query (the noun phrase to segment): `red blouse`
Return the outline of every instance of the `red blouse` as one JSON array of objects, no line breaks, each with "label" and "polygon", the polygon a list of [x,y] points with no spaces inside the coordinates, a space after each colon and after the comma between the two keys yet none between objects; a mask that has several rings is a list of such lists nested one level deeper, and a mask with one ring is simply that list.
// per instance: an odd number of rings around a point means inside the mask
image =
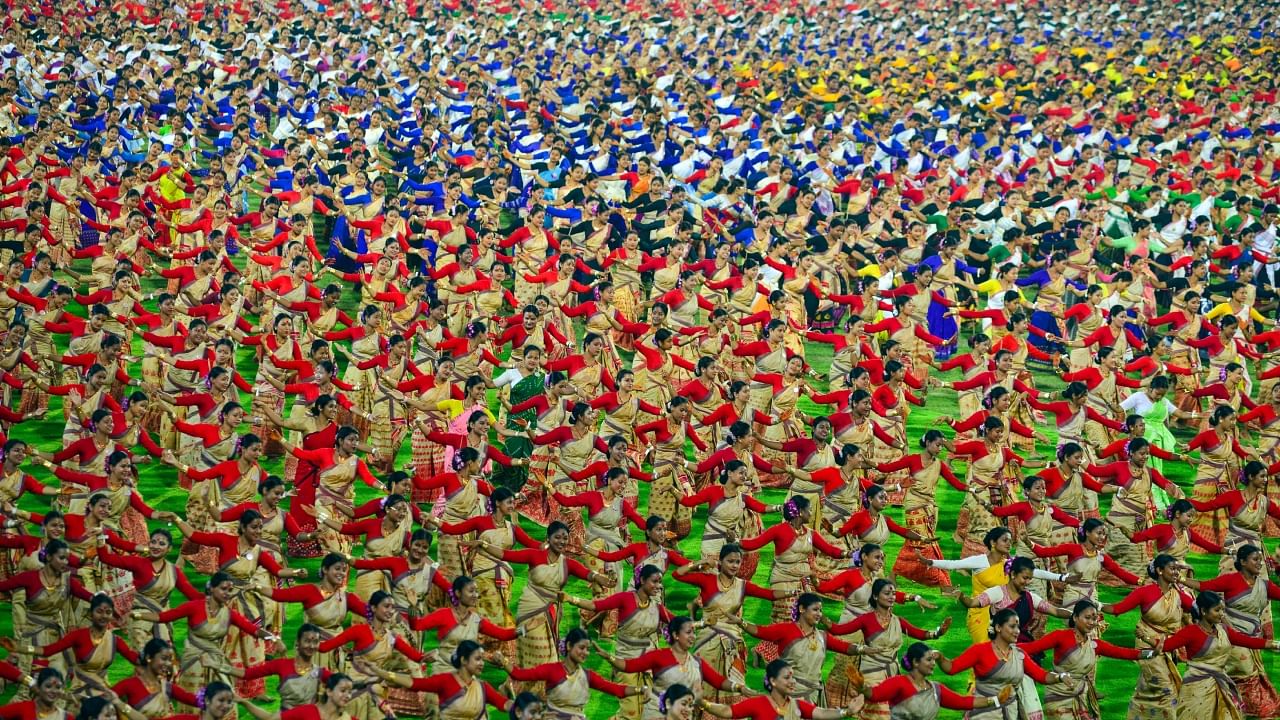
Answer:
[{"label": "red blouse", "polygon": [[[157,614],[160,623],[169,623],[183,618],[187,620],[188,625],[194,627],[202,625],[208,621],[207,598],[202,597],[187,602],[174,608],[168,609]],[[258,625],[235,610],[230,608],[229,612],[230,622],[246,634],[255,635],[261,630]]]},{"label": "red blouse", "polygon": [[[358,623],[349,627],[339,634],[327,640],[322,641],[319,647],[320,652],[329,652],[350,643],[356,651],[364,650],[376,644],[378,640],[371,626],[364,623]],[[394,636],[393,645],[397,651],[415,662],[421,663],[427,656],[415,648],[402,636]]]},{"label": "red blouse", "polygon": [[[1079,646],[1078,633],[1073,629],[1062,629],[1048,633],[1033,642],[1018,644],[1026,654],[1036,655],[1052,649],[1055,665],[1065,661],[1066,657]],[[1100,656],[1118,659],[1139,660],[1139,649],[1118,646],[1100,639],[1092,639],[1095,652]]]},{"label": "red blouse", "polygon": [[[775,554],[782,554],[798,539],[799,533],[788,523],[784,522],[772,526],[763,533],[753,538],[743,538],[739,545],[746,551],[754,551],[772,543],[775,549]],[[816,531],[812,531],[813,544],[816,549],[833,558],[844,558],[847,554],[847,550],[837,547]]]},{"label": "red blouse", "polygon": [[[976,677],[987,677],[1003,662],[996,654],[992,642],[988,642],[972,645],[953,661],[949,674],[957,674],[972,667]],[[1023,660],[1024,672],[1038,683],[1044,683],[1047,678],[1047,672],[1032,660],[1029,653],[1023,652]]]},{"label": "red blouse", "polygon": [[[97,645],[93,640],[91,627],[80,627],[70,631],[53,643],[37,649],[37,653],[43,657],[49,657],[68,650],[72,652],[77,662],[82,662],[88,659],[95,653]],[[123,639],[107,632],[113,642],[115,652],[123,656],[131,663],[137,665],[138,655]]]},{"label": "red blouse", "polygon": [[112,689],[123,700],[136,709],[141,707],[153,696],[162,691],[172,700],[190,707],[196,707],[196,696],[192,693],[173,682],[165,682],[161,691],[153,691],[148,689],[141,678],[134,676],[117,683]]},{"label": "red blouse", "polygon": [[[1161,652],[1170,653],[1186,648],[1190,657],[1194,657],[1200,653],[1209,642],[1210,636],[1196,623],[1184,627],[1166,639],[1161,647]],[[1235,646],[1256,650],[1263,650],[1269,641],[1264,636],[1252,637],[1239,632],[1228,625],[1225,628],[1228,641]]]},{"label": "red blouse", "polygon": [[[443,607],[426,615],[412,620],[411,627],[416,631],[436,630],[438,640],[443,640],[450,632],[460,624],[454,609],[449,607]],[[479,624],[479,633],[501,641],[508,641],[517,639],[517,632],[514,626],[510,628],[499,626],[482,617]]]},{"label": "red blouse", "polygon": [[[444,673],[424,678],[413,678],[411,690],[432,693],[438,696],[441,709],[445,708],[466,691],[454,673]],[[472,681],[481,683],[485,700],[490,705],[504,711],[506,710],[510,701],[487,682],[478,679]]]},{"label": "red blouse", "polygon": [[[672,667],[677,667],[681,665],[670,648],[664,648],[651,650],[635,658],[624,661],[624,671],[630,673],[642,673],[647,672],[657,675]],[[733,683],[723,676],[703,659],[698,657],[702,681],[720,690],[728,691]]]},{"label": "red blouse", "polygon": [[[872,689],[869,701],[873,703],[887,703],[891,706],[895,706],[912,698],[921,692],[928,692],[930,688],[922,690],[915,686],[909,675],[897,675],[889,678]],[[933,691],[937,692],[940,706],[947,709],[960,710],[973,710],[975,700],[973,696],[960,695],[940,683],[930,682]]]},{"label": "red blouse", "polygon": [[[562,662],[545,663],[532,668],[513,667],[510,673],[512,679],[525,682],[545,682],[548,691],[568,680],[568,673]],[[619,698],[625,697],[628,687],[605,679],[597,673],[588,669],[583,669],[586,674],[590,688],[613,695]]]},{"label": "red blouse", "polygon": [[[1033,545],[1032,550],[1037,557],[1045,558],[1063,556],[1067,557],[1068,564],[1088,555],[1082,544],[1076,543],[1068,543],[1055,546],[1047,547]],[[1140,578],[1122,567],[1108,555],[1104,553],[1097,553],[1104,567],[1119,579],[1131,585],[1136,585],[1141,582]]]}]

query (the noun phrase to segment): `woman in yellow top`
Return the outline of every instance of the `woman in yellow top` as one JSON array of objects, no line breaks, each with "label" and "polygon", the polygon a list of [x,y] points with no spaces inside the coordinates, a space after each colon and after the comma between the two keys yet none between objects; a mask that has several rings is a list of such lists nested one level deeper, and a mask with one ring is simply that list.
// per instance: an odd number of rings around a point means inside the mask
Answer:
[{"label": "woman in yellow top", "polygon": [[[987,550],[985,554],[976,555],[954,561],[929,559],[917,553],[917,560],[927,566],[945,571],[967,570],[972,572],[972,597],[976,597],[992,588],[1008,584],[1009,580],[1006,567],[1012,555],[1013,537],[1009,528],[998,526],[988,531],[982,540]],[[990,625],[990,611],[985,607],[969,608],[966,624],[973,642],[978,643],[988,636],[987,631]],[[1060,582],[1070,580],[1069,576],[1050,572],[1036,568],[1032,576],[1036,579]]]}]

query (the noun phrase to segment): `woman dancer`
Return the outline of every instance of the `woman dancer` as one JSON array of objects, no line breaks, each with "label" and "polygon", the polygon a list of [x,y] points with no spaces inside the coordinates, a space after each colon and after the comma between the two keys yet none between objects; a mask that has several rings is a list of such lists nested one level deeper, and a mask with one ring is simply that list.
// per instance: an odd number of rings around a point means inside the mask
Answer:
[{"label": "woman dancer", "polygon": [[170,623],[180,619],[187,620],[188,630],[182,655],[179,662],[179,684],[189,690],[217,680],[230,683],[232,676],[241,674],[241,669],[233,668],[228,656],[228,651],[235,639],[229,635],[229,629],[233,624],[243,635],[261,640],[277,640],[270,630],[259,626],[231,607],[236,593],[236,586],[231,576],[220,571],[210,577],[205,596],[157,613],[145,610],[132,610],[131,617],[155,623]]},{"label": "woman dancer", "polygon": [[975,720],[982,718],[1008,720],[1039,715],[1041,705],[1035,684],[1071,683],[1073,677],[1068,673],[1042,670],[1016,643],[1025,635],[1021,627],[1019,615],[1014,609],[1006,607],[993,613],[988,633],[989,641],[971,646],[954,660],[940,658],[939,662],[945,673],[953,675],[968,669],[974,669],[976,696],[998,699],[1008,686],[1015,688],[1008,704],[997,702],[985,709],[975,709],[966,716]]},{"label": "woman dancer", "polygon": [[652,649],[631,660],[603,653],[604,659],[616,669],[638,678],[647,672],[653,679],[652,691],[644,705],[642,720],[658,720],[664,716],[660,706],[661,699],[677,687],[702,689],[707,688],[714,692],[739,693],[748,691],[745,685],[724,678],[704,659],[692,653],[697,633],[697,623],[684,616],[672,618],[667,624],[663,634],[669,642],[666,649]]},{"label": "woman dancer", "polygon": [[1067,584],[1063,596],[1062,606],[1074,607],[1079,600],[1088,600],[1097,604],[1097,582],[1104,569],[1126,584],[1135,586],[1140,582],[1140,578],[1119,565],[1112,557],[1104,552],[1107,545],[1108,530],[1104,522],[1090,517],[1077,530],[1077,542],[1050,547],[1033,545],[1032,549],[1037,558],[1066,557],[1068,571],[1079,578]]},{"label": "woman dancer", "polygon": [[[580,599],[562,592],[562,599],[576,607],[602,615],[613,610],[617,615],[617,631],[610,633],[615,639],[614,656],[622,660],[631,660],[655,648],[655,641],[659,628],[673,619],[673,614],[662,604],[659,595],[665,572],[652,565],[646,565],[637,570],[634,590],[619,592],[606,597],[593,600]],[[641,714],[642,701],[626,698],[619,704],[625,717],[635,717]],[[641,676],[628,670],[616,674],[615,681],[625,685],[634,684]]]},{"label": "woman dancer", "polygon": [[548,713],[552,716],[566,720],[587,720],[584,711],[590,699],[590,689],[613,695],[619,699],[644,696],[648,690],[642,686],[627,686],[607,680],[595,672],[584,667],[590,656],[591,642],[586,630],[574,627],[563,640],[563,660],[546,663],[531,667],[506,665],[512,680],[546,686],[545,695]]},{"label": "woman dancer", "polygon": [[[710,664],[713,669],[732,683],[739,686],[745,681],[747,652],[739,624],[729,618],[741,618],[743,602],[747,596],[773,601],[788,597],[788,591],[766,589],[740,577],[743,552],[739,546],[733,543],[722,545],[717,563],[705,561],[676,568],[673,572],[673,579],[697,586],[698,594],[690,608],[702,608],[704,623],[693,649],[700,658]],[[718,691],[714,696],[722,702],[729,702],[732,696]],[[705,572],[714,569],[716,574]]]},{"label": "woman dancer", "polygon": [[[948,616],[939,627],[928,631],[919,628],[894,613],[893,608],[901,594],[893,582],[885,579],[877,579],[872,584],[870,593],[872,610],[850,621],[831,626],[830,633],[839,636],[861,636],[866,646],[859,656],[859,671],[863,677],[864,687],[873,687],[897,672],[897,665],[894,661],[905,640],[904,635],[919,640],[931,640],[943,636],[952,623]],[[842,706],[853,698],[844,696],[850,688],[837,688],[845,692],[832,692],[832,684],[838,684],[841,678],[830,675],[827,684],[827,701]],[[890,717],[889,705],[881,703],[869,703],[862,708],[862,718],[881,718]]]},{"label": "woman dancer", "polygon": [[[770,586],[784,593],[798,593],[807,590],[811,573],[810,565],[817,550],[833,558],[846,558],[851,556],[851,552],[838,547],[810,528],[809,500],[802,496],[794,496],[785,503],[783,509],[783,523],[773,526],[760,535],[742,540],[741,549],[748,551],[757,550],[769,544],[773,544],[775,555],[769,578]],[[792,618],[792,605],[787,599],[775,600],[771,619],[776,623],[784,623]],[[756,648],[757,653],[770,659],[776,650],[768,643]]]},{"label": "woman dancer", "polygon": [[1245,546],[1261,547],[1268,518],[1280,521],[1280,507],[1268,498],[1269,469],[1261,462],[1251,459],[1240,472],[1239,481],[1240,488],[1220,493],[1207,502],[1191,500],[1191,504],[1197,511],[1212,513],[1222,510],[1226,512],[1227,522],[1219,567],[1220,572],[1230,571],[1231,556]]},{"label": "woman dancer", "polygon": [[870,649],[863,645],[846,642],[831,632],[820,630],[819,625],[822,620],[822,597],[804,591],[795,601],[790,621],[761,626],[745,622],[732,616],[727,620],[740,623],[745,632],[775,646],[780,659],[786,660],[794,669],[798,697],[815,703],[823,695],[822,668],[828,651],[851,656],[861,656],[866,652],[881,654],[878,650]]},{"label": "woman dancer", "polygon": [[1119,659],[1149,661],[1157,655],[1156,650],[1123,648],[1099,639],[1101,627],[1098,607],[1088,600],[1079,600],[1073,605],[1068,628],[1051,632],[1032,642],[1020,644],[1021,650],[1033,656],[1053,650],[1053,669],[1072,678],[1071,682],[1045,689],[1045,720],[1101,720],[1096,687],[1096,673],[1099,657]]},{"label": "woman dancer", "polygon": [[896,720],[937,720],[939,709],[970,710],[1007,705],[1012,698],[1013,688],[1008,685],[998,696],[988,697],[959,695],[945,686],[929,679],[942,654],[923,643],[917,642],[910,646],[899,663],[905,674],[895,674],[875,686],[865,685],[861,692],[869,704],[887,704],[890,708],[890,716]]},{"label": "woman dancer", "polygon": [[1238,632],[1227,621],[1227,610],[1221,596],[1214,592],[1201,591],[1190,611],[1193,621],[1160,643],[1160,652],[1171,653],[1185,649],[1187,653],[1187,668],[1177,697],[1178,719],[1202,718],[1209,720],[1242,720],[1244,703],[1235,682],[1228,675],[1235,647],[1255,651],[1280,649],[1280,641],[1270,641]]},{"label": "woman dancer", "polygon": [[800,696],[801,687],[797,681],[795,670],[787,660],[777,659],[770,662],[765,668],[764,685],[766,695],[752,697],[727,705],[702,701],[698,706],[707,714],[723,719],[748,718],[755,720],[788,720],[792,718],[807,718],[813,720],[838,720],[855,717],[862,705],[862,697],[858,697],[845,708],[820,707]]},{"label": "woman dancer", "polygon": [[[1251,638],[1264,640],[1272,638],[1270,602],[1280,599],[1280,586],[1267,579],[1264,552],[1259,546],[1243,545],[1234,554],[1235,572],[1224,574],[1212,580],[1197,581],[1185,581],[1187,585],[1206,591],[1220,593],[1225,599],[1225,611],[1228,625],[1241,635]],[[1259,652],[1236,644],[1230,651],[1231,657],[1227,664],[1228,674],[1235,683],[1244,702],[1245,714],[1262,718],[1274,717],[1280,710],[1280,698],[1270,680]]]},{"label": "woman dancer", "polygon": [[1181,680],[1174,658],[1165,654],[1160,654],[1163,642],[1183,626],[1184,611],[1190,611],[1194,600],[1180,585],[1181,575],[1179,563],[1173,556],[1161,554],[1148,566],[1147,575],[1152,582],[1134,590],[1118,603],[1101,605],[1100,612],[1119,615],[1140,606],[1142,616],[1135,628],[1136,646],[1140,649],[1154,649],[1158,655],[1139,661],[1140,675],[1128,710],[1130,718],[1157,718],[1161,720],[1172,720],[1175,716],[1176,696]]}]

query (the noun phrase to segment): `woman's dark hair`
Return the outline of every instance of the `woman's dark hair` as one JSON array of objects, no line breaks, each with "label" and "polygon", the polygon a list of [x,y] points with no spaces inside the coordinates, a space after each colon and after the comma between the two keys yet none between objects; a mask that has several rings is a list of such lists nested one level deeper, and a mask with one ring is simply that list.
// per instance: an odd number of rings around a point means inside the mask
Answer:
[{"label": "woman's dark hair", "polygon": [[129,453],[122,450],[114,450],[108,457],[106,461],[106,469],[109,474],[112,470],[117,466],[123,462],[132,459]]},{"label": "woman's dark hair", "polygon": [[139,654],[138,666],[144,666],[151,660],[167,649],[172,649],[172,645],[168,641],[158,638],[153,638],[144,645]]},{"label": "woman's dark hair", "polygon": [[1077,530],[1077,537],[1080,542],[1084,542],[1089,535],[1097,529],[1106,527],[1104,522],[1097,518],[1087,518],[1084,522]]},{"label": "woman's dark hair", "polygon": [[984,421],[982,426],[980,432],[984,437],[996,430],[1002,430],[1006,427],[1003,421],[996,417],[987,417]]},{"label": "woman's dark hair", "polygon": [[945,437],[942,432],[936,429],[930,429],[919,439],[919,444],[921,448],[925,448],[929,444],[946,438]]},{"label": "woman's dark hair", "polygon": [[931,648],[923,642],[915,642],[908,648],[901,661],[901,665],[904,671],[910,672],[918,662],[927,656],[931,652]]},{"label": "woman's dark hair", "polygon": [[54,668],[47,667],[40,670],[35,676],[37,687],[42,685],[51,679],[56,679],[60,681],[64,680],[62,673]]},{"label": "woman's dark hair", "polygon": [[352,682],[349,676],[343,673],[334,673],[324,682],[324,687],[326,691],[331,691],[337,687],[342,682]]},{"label": "woman's dark hair", "polygon": [[1004,625],[1008,623],[1010,619],[1019,619],[1016,611],[1011,608],[1005,608],[993,613],[988,631],[988,635],[989,639],[994,639],[996,635],[996,628]]},{"label": "woman's dark hair", "polygon": [[378,590],[371,595],[367,604],[370,611],[380,605],[385,601],[393,599],[392,596],[389,592],[382,590]]},{"label": "woman's dark hair", "polygon": [[469,640],[463,640],[457,645],[452,654],[450,660],[450,664],[456,669],[460,669],[464,661],[471,657],[476,652],[482,651],[482,647],[479,643]]},{"label": "woman's dark hair", "polygon": [[531,707],[537,706],[542,704],[541,698],[537,695],[528,691],[523,691],[513,698],[509,706],[509,712],[511,720],[518,720],[524,712]]},{"label": "woman's dark hair", "polygon": [[321,566],[322,571],[326,571],[335,566],[341,563],[343,564],[348,563],[346,556],[338,553],[329,553],[323,558]]},{"label": "woman's dark hair", "polygon": [[1063,397],[1069,401],[1086,396],[1088,392],[1088,388],[1085,383],[1078,381],[1074,381],[1067,386],[1063,391]]},{"label": "woman's dark hair", "polygon": [[478,462],[480,458],[479,451],[473,447],[468,446],[462,448],[455,453],[451,464],[455,471],[461,470],[465,467],[467,463]]},{"label": "woman's dark hair", "polygon": [[790,667],[790,662],[780,658],[772,661],[767,665],[765,670],[764,687],[766,691],[770,691],[775,680],[781,675],[782,671]]},{"label": "woman's dark hair", "polygon": [[548,527],[546,537],[549,538],[560,532],[568,533],[569,531],[568,526],[564,523],[560,521],[552,521]]},{"label": "woman's dark hair", "polygon": [[634,585],[637,590],[642,586],[644,582],[655,576],[661,577],[663,574],[663,570],[652,564],[644,564],[635,574]]},{"label": "woman's dark hair", "polygon": [[208,708],[211,700],[218,695],[225,693],[233,693],[232,688],[227,684],[220,681],[214,681],[209,683],[204,687],[203,692],[197,695],[200,711]]},{"label": "woman's dark hair", "polygon": [[335,433],[334,447],[336,447],[341,445],[346,438],[354,436],[358,438],[359,432],[354,427],[348,426],[340,426]]},{"label": "woman's dark hair", "polygon": [[987,531],[983,538],[983,544],[988,550],[992,549],[997,542],[1006,535],[1010,535],[1011,531],[1006,527],[1002,526],[998,526]]},{"label": "woman's dark hair", "polygon": [[1030,558],[1022,557],[1013,557],[1009,566],[1008,575],[1012,577],[1028,571],[1034,572],[1036,568],[1034,563]]},{"label": "woman's dark hair", "polygon": [[100,592],[93,595],[89,602],[89,610],[91,612],[101,606],[114,607],[114,603],[110,596],[105,593]]},{"label": "woman's dark hair", "polygon": [[730,445],[750,435],[751,431],[751,426],[745,422],[737,421],[730,425],[726,438],[726,442]]},{"label": "woman's dark hair", "polygon": [[1267,471],[1267,465],[1257,460],[1250,460],[1244,467],[1240,474],[1240,485],[1247,485],[1254,477]]},{"label": "woman's dark hair", "polygon": [[741,546],[735,543],[725,543],[721,548],[719,552],[719,559],[724,560],[728,555],[735,554],[742,555],[744,551]]},{"label": "woman's dark hair", "polygon": [[1190,611],[1193,618],[1197,621],[1201,620],[1208,611],[1222,604],[1223,602],[1222,596],[1215,592],[1209,591],[1202,591],[1198,595],[1193,606]]},{"label": "woman's dark hair", "polygon": [[100,696],[90,696],[82,698],[79,710],[76,716],[76,720],[97,720],[110,705],[109,701],[105,698]]},{"label": "woman's dark hair", "polygon": [[871,590],[871,597],[873,604],[875,598],[877,598],[887,586],[891,588],[896,587],[895,583],[891,580],[886,578],[878,578],[873,582]]},{"label": "woman's dark hair", "polygon": [[665,713],[677,702],[686,697],[694,696],[694,692],[684,685],[679,683],[674,683],[664,691],[659,699],[659,712]]},{"label": "woman's dark hair", "polygon": [[299,627],[295,635],[295,640],[300,640],[305,635],[309,633],[314,633],[321,636],[323,633],[322,629],[316,625],[308,622],[304,622]]},{"label": "woman's dark hair", "polygon": [[1072,609],[1072,613],[1067,623],[1069,628],[1075,628],[1076,624],[1076,619],[1091,609],[1096,610],[1098,609],[1094,603],[1087,599],[1081,599],[1075,603]]},{"label": "woman's dark hair", "polygon": [[784,504],[783,512],[784,520],[790,521],[799,517],[803,512],[809,508],[809,500],[803,496],[796,495],[786,501]]},{"label": "woman's dark hair", "polygon": [[1218,405],[1215,409],[1209,419],[1209,425],[1216,427],[1225,419],[1231,416],[1235,413],[1234,409],[1228,405]]},{"label": "woman's dark hair", "polygon": [[571,629],[565,637],[563,646],[567,649],[572,647],[583,641],[589,641],[590,637],[586,630],[579,627]]},{"label": "woman's dark hair", "polygon": [[277,487],[284,487],[284,482],[279,476],[268,475],[259,485],[258,491],[260,495],[264,495]]},{"label": "woman's dark hair", "polygon": [[242,532],[254,522],[263,520],[263,516],[259,511],[252,509],[248,509],[243,512],[238,521],[239,530]]},{"label": "woman's dark hair", "polygon": [[1234,566],[1237,571],[1241,571],[1244,562],[1248,560],[1252,555],[1263,552],[1261,548],[1252,544],[1245,544],[1237,549],[1235,556]]},{"label": "woman's dark hair", "polygon": [[731,473],[747,468],[744,462],[734,459],[725,464],[720,476],[720,482],[722,485],[728,482]]},{"label": "woman's dark hair", "polygon": [[1154,560],[1149,565],[1147,569],[1147,575],[1152,580],[1158,579],[1159,572],[1169,565],[1179,562],[1174,556],[1162,553],[1156,556]]}]

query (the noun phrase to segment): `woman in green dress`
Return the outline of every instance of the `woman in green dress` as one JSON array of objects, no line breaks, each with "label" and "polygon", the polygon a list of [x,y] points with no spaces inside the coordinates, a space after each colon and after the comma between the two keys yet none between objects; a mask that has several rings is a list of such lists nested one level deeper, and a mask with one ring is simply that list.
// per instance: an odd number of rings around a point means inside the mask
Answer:
[{"label": "woman in green dress", "polygon": [[[545,373],[542,367],[543,351],[538,345],[525,345],[520,360],[494,380],[494,384],[504,396],[502,400],[503,406],[509,409],[545,392]],[[537,408],[530,408],[520,412],[508,413],[505,419],[505,428],[512,433],[506,438],[505,447],[507,455],[513,459],[529,459],[533,450],[532,442],[525,433],[526,428],[532,427],[537,420]],[[526,482],[528,475],[528,464],[514,465],[502,468],[495,478],[495,483],[509,488],[514,492],[519,492]],[[529,508],[521,508],[521,512],[526,514],[543,524],[547,522],[546,513],[529,512],[545,506],[540,493],[530,492],[538,498],[531,498]]]},{"label": "woman in green dress", "polygon": [[[1197,417],[1197,413],[1188,413],[1179,409],[1167,397],[1172,384],[1168,376],[1161,375],[1153,378],[1145,391],[1135,393],[1124,400],[1121,404],[1122,409],[1129,413],[1141,416],[1145,424],[1144,438],[1154,446],[1171,453],[1177,453],[1177,442],[1167,426],[1168,417],[1172,416],[1177,419],[1193,419]],[[1162,461],[1153,455],[1150,466],[1163,473]]]}]

